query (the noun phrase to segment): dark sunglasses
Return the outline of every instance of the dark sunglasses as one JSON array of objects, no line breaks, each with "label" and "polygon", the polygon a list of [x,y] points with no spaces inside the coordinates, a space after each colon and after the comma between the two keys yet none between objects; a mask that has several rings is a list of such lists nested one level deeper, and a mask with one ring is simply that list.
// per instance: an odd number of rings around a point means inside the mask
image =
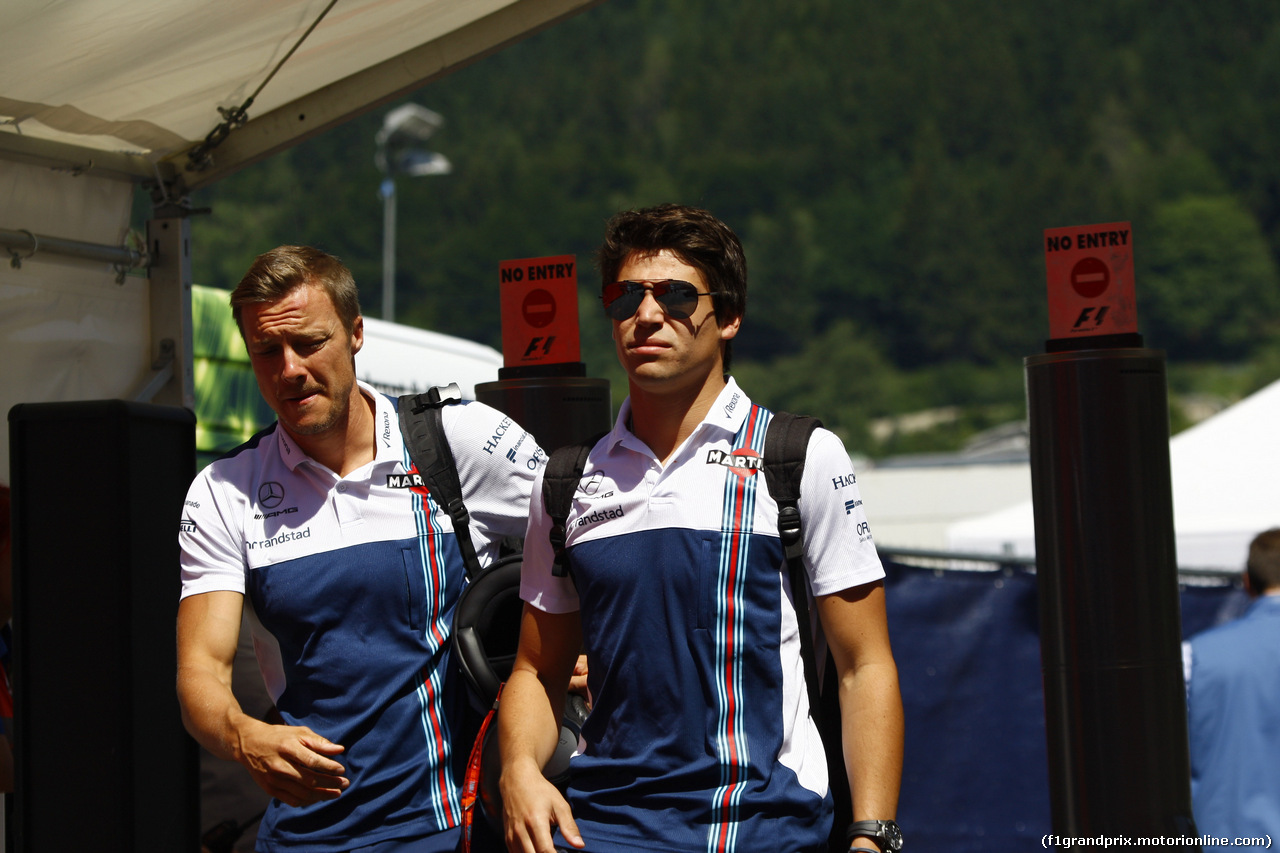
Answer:
[{"label": "dark sunglasses", "polygon": [[715,296],[718,292],[698,292],[691,282],[669,279],[651,282],[631,281],[619,281],[605,286],[601,297],[605,312],[612,320],[623,321],[634,315],[643,301],[646,292],[650,290],[666,315],[674,319],[687,319],[696,310],[698,298],[702,296]]}]

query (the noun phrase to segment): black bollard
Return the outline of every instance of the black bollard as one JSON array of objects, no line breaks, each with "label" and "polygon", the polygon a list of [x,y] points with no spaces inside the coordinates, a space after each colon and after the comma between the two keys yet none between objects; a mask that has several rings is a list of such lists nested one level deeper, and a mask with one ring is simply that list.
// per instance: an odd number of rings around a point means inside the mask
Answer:
[{"label": "black bollard", "polygon": [[1048,353],[1025,359],[1029,419],[1042,651],[1053,829],[1058,836],[1193,836],[1185,692],[1180,653],[1181,632],[1171,486],[1167,392],[1163,353],[1141,347]]}]

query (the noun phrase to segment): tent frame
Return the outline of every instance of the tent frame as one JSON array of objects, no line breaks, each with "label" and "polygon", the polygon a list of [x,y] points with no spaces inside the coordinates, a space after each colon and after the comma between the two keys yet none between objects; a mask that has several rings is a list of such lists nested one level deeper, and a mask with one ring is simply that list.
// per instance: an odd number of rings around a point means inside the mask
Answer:
[{"label": "tent frame", "polygon": [[189,148],[157,163],[141,155],[104,151],[12,133],[0,133],[0,158],[76,173],[92,172],[151,186],[156,204],[181,203],[191,193],[252,164],[405,95],[429,83],[594,6],[604,0],[518,0],[489,15],[308,94],[235,127],[214,150],[211,164],[197,172],[188,156]]},{"label": "tent frame", "polygon": [[[16,265],[39,251],[113,263],[118,274],[143,266],[150,281],[150,349],[153,359],[151,375],[132,396],[133,400],[194,408],[190,228],[190,194],[242,169],[400,97],[597,4],[604,0],[517,0],[491,14],[239,124],[234,122],[212,147],[200,140],[160,161],[131,153],[106,151],[15,133],[0,133],[0,158],[77,175],[90,174],[150,188],[154,216],[147,223],[146,250],[91,244],[23,230],[0,230],[0,245]],[[190,153],[199,148],[207,155],[198,162]]]}]

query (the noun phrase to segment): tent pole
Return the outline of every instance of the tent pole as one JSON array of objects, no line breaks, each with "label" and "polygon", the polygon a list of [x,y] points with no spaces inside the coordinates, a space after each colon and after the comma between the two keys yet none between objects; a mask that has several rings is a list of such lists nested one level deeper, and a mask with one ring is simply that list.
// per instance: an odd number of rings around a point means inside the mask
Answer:
[{"label": "tent pole", "polygon": [[[192,284],[189,219],[183,212],[168,208],[166,216],[153,218],[147,224],[150,290],[150,328],[154,375],[139,393],[156,403],[183,407],[194,411]],[[159,380],[167,372],[171,373],[172,381]]]}]

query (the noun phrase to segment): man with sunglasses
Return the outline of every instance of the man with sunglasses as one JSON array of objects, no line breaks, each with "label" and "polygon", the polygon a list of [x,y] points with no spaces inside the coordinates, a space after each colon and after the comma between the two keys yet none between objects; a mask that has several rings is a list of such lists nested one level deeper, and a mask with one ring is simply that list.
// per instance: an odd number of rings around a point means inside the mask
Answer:
[{"label": "man with sunglasses", "polygon": [[[630,389],[613,430],[592,447],[565,526],[568,576],[557,576],[548,533],[551,524],[535,483],[522,577],[525,612],[520,647],[499,715],[507,844],[511,853],[544,853],[575,848],[597,851],[825,851],[833,813],[823,747],[809,711],[795,606],[809,606],[805,590],[792,595],[777,531],[777,510],[760,473],[760,454],[771,413],[753,403],[727,374],[729,350],[745,311],[746,265],[740,242],[730,229],[708,212],[676,204],[621,213],[611,220],[598,259],[603,278],[602,300]],[[852,851],[898,850],[902,840],[894,818],[901,771],[903,719],[896,672],[887,634],[881,566],[869,534],[849,457],[834,434],[818,429],[809,443],[800,499],[809,586],[838,671],[844,751],[853,797]],[[574,758],[565,798],[539,772],[555,747],[565,690],[580,648],[587,653],[592,712],[582,731],[584,754]]]}]

